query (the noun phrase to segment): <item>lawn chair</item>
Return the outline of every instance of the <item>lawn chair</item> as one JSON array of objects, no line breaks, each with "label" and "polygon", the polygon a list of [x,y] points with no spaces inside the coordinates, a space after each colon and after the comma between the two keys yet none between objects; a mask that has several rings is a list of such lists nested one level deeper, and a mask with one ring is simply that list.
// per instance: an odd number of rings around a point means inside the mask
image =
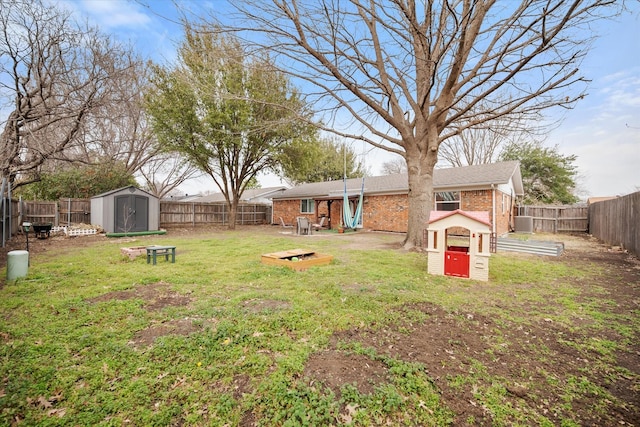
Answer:
[{"label": "lawn chair", "polygon": [[322,216],[320,221],[321,222],[312,224],[313,229],[317,231],[318,230],[322,229],[324,225],[326,218],[325,216]]},{"label": "lawn chair", "polygon": [[305,217],[298,217],[297,220],[297,233],[300,235],[311,235],[312,233],[312,229],[310,221]]},{"label": "lawn chair", "polygon": [[279,217],[281,224],[284,229],[288,229],[291,228],[291,230],[294,226],[293,225],[289,225],[285,224],[285,223],[282,217]]}]

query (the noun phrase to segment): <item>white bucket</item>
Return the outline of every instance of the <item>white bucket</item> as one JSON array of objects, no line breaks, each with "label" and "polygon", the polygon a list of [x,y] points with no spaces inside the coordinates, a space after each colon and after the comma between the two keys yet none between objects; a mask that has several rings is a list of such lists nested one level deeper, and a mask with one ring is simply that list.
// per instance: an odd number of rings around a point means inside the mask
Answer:
[{"label": "white bucket", "polygon": [[25,250],[15,250],[7,253],[7,281],[13,281],[21,277],[25,277],[28,272],[29,256],[29,252]]}]

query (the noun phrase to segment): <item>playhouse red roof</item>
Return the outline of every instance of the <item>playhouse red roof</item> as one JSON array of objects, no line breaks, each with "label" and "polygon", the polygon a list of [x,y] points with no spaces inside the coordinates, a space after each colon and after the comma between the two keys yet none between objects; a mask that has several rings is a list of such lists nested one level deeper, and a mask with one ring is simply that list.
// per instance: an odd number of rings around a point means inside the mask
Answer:
[{"label": "playhouse red roof", "polygon": [[429,220],[428,222],[429,224],[453,215],[459,214],[474,220],[481,223],[491,226],[489,212],[485,211],[465,211],[458,209],[453,211],[431,211]]}]

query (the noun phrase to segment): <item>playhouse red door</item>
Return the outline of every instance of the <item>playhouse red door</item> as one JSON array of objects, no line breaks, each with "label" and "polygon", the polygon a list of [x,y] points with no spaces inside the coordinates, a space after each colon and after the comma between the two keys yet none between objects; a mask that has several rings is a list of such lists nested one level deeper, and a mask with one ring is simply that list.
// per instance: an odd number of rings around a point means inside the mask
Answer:
[{"label": "playhouse red door", "polygon": [[445,251],[445,258],[444,271],[445,275],[467,278],[469,277],[469,265],[470,261],[469,254],[465,252],[451,251]]}]

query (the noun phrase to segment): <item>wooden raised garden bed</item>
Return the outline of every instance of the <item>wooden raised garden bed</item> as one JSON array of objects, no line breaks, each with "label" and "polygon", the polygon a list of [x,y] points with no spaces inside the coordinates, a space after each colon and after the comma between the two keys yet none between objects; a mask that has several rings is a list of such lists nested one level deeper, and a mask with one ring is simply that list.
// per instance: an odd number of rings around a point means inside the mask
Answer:
[{"label": "wooden raised garden bed", "polygon": [[305,249],[293,249],[290,250],[262,255],[261,260],[262,263],[268,265],[284,266],[297,271],[305,270],[313,266],[327,265],[333,260],[333,255],[321,254]]}]

